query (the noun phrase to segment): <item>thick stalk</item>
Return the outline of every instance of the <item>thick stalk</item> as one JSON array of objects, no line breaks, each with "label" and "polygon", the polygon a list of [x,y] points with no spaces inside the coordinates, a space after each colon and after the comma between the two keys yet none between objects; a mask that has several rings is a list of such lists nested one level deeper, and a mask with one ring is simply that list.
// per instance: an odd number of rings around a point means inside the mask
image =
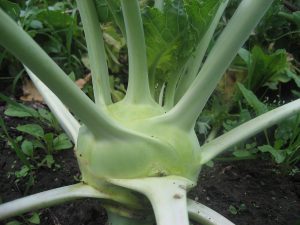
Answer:
[{"label": "thick stalk", "polygon": [[188,206],[188,210],[189,218],[203,225],[235,225],[223,216],[211,209],[202,204],[189,199],[188,198],[187,204]]},{"label": "thick stalk", "polygon": [[179,71],[178,73],[169,78],[169,80],[167,84],[165,92],[164,104],[164,108],[167,112],[168,111],[174,106],[175,100],[176,87],[181,74]]},{"label": "thick stalk", "polygon": [[148,77],[148,73],[146,53],[146,47],[141,15],[138,0],[121,0],[123,14],[125,22],[126,31],[129,62],[129,76],[127,93],[125,99],[127,101],[134,104],[143,104],[153,102],[150,92]]},{"label": "thick stalk", "polygon": [[117,185],[137,191],[147,196],[151,203],[154,211],[157,225],[189,225],[187,210],[187,202],[186,195],[187,189],[195,185],[190,181],[181,177],[171,176],[169,177],[157,177],[138,179],[112,179],[109,181]]},{"label": "thick stalk", "polygon": [[78,122],[64,105],[50,89],[40,80],[27,68],[25,67],[26,71],[31,79],[35,86],[43,97],[44,100],[47,105],[50,109],[53,114],[56,118],[63,129],[71,139],[76,146],[77,142],[77,139],[79,131],[80,126],[79,122]]},{"label": "thick stalk", "polygon": [[88,51],[89,60],[91,68],[92,79],[94,95],[95,100],[96,104],[104,106],[112,103],[111,98],[110,86],[106,55],[105,50],[103,36],[97,14],[95,6],[93,0],[77,0],[77,6],[79,10],[84,30]]},{"label": "thick stalk", "polygon": [[153,225],[153,221],[149,221],[145,218],[139,219],[126,217],[126,216],[119,215],[119,214],[109,210],[107,210],[108,219],[107,224],[112,225]]},{"label": "thick stalk", "polygon": [[0,36],[0,45],[2,45],[12,53],[46,85],[52,90],[55,94],[74,114],[78,116],[81,120],[91,131],[96,137],[114,137],[118,135],[122,136],[126,132],[121,130],[117,124],[94,104],[67,76],[57,65],[38,45],[30,36],[0,9],[0,28],[2,33]]},{"label": "thick stalk", "polygon": [[199,43],[197,47],[195,52],[195,56],[192,57],[190,62],[189,63],[188,71],[180,81],[178,87],[176,91],[176,95],[175,100],[176,102],[181,98],[191,85],[195,79],[200,69],[203,62],[204,57],[206,53],[213,36],[214,33],[221,18],[228,4],[229,0],[224,0],[226,1],[222,1],[217,11],[215,16],[212,21],[208,29]]},{"label": "thick stalk", "polygon": [[263,130],[295,114],[300,112],[300,99],[299,99],[270,111],[255,118],[235,128],[215,139],[208,143],[204,145],[200,148],[201,154],[201,165],[206,163],[212,159],[217,155],[221,153],[227,149],[244,140],[245,140]]},{"label": "thick stalk", "polygon": [[1,220],[27,212],[32,211],[39,209],[48,207],[69,201],[81,198],[102,198],[109,199],[110,196],[100,192],[97,190],[85,184],[80,183],[78,184],[72,185],[54,189],[46,191],[15,200],[10,202],[1,204],[0,207],[0,220]]},{"label": "thick stalk", "polygon": [[192,130],[199,115],[202,111],[208,99],[217,85],[222,76],[234,58],[240,48],[245,42],[252,31],[271,4],[274,0],[243,0],[240,4],[238,8],[226,27],[220,36],[217,41],[191,87],[180,100],[174,108],[167,114],[164,115],[167,116],[170,123],[177,123],[182,128],[188,130]]}]

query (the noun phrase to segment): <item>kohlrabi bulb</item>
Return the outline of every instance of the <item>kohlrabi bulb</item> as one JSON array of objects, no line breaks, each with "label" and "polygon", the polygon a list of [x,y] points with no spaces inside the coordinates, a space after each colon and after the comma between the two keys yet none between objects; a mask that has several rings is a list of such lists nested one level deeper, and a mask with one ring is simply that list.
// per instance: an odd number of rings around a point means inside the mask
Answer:
[{"label": "kohlrabi bulb", "polygon": [[126,137],[122,138],[112,138],[111,140],[103,139],[95,139],[93,135],[84,127],[80,129],[76,151],[84,181],[89,184],[95,186],[101,185],[106,178],[115,178],[126,179],[152,177],[169,176],[174,175],[184,177],[193,181],[196,181],[200,170],[199,165],[200,159],[199,144],[196,136],[194,132],[188,132],[181,130],[175,126],[158,123],[154,118],[164,113],[162,107],[158,106],[129,105],[123,102],[119,102],[110,106],[108,110],[111,116],[124,126],[140,135],[130,138]]}]

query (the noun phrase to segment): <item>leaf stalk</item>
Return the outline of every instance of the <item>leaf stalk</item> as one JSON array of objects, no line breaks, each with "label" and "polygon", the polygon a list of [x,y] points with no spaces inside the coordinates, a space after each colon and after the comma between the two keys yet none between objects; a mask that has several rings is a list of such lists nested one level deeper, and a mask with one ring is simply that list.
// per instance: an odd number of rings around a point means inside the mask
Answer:
[{"label": "leaf stalk", "polygon": [[93,0],[77,0],[77,6],[79,10],[84,30],[87,45],[92,77],[94,96],[96,104],[104,106],[108,105],[112,103],[107,62],[106,54],[105,51],[103,35],[101,29],[100,24],[98,20],[96,9]]},{"label": "leaf stalk", "polygon": [[50,190],[39,193],[22,198],[6,203],[0,205],[0,221],[10,217],[22,214],[23,213],[36,210],[41,208],[45,208],[65,202],[81,198],[91,197],[96,198],[102,198],[109,199],[110,196],[100,192],[97,190],[85,184],[79,183],[80,184],[71,185]]},{"label": "leaf stalk", "polygon": [[127,101],[134,104],[144,104],[153,102],[150,92],[148,76],[148,70],[146,54],[146,47],[141,15],[138,0],[121,0],[122,9],[124,18],[127,38],[126,37],[127,42],[129,62],[129,76],[127,93],[125,99]]}]

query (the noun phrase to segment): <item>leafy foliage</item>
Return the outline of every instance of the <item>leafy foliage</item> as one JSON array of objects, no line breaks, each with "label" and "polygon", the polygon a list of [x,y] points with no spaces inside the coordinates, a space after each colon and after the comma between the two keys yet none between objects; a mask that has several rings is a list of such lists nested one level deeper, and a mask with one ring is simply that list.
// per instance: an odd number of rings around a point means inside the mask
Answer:
[{"label": "leafy foliage", "polygon": [[[4,131],[6,139],[9,145],[16,153],[22,164],[21,168],[16,168],[16,171],[9,174],[16,177],[16,183],[26,180],[26,192],[35,182],[35,171],[41,167],[55,168],[60,166],[54,161],[54,155],[59,151],[72,148],[73,145],[65,133],[61,133],[61,129],[58,125],[56,120],[52,114],[48,110],[41,108],[36,109],[11,100],[2,94],[0,98],[8,103],[7,107],[4,113],[6,116],[14,118],[35,119],[35,123],[28,123],[19,125],[15,128],[21,135],[14,138],[10,136],[4,120],[0,116],[0,126]],[[45,151],[43,153],[39,150]]]},{"label": "leafy foliage", "polygon": [[274,52],[275,53],[267,54],[260,47],[254,46],[251,51],[251,53],[244,49],[239,50],[239,54],[246,64],[247,64],[248,74],[245,82],[248,88],[254,91],[256,91],[263,86],[267,86],[272,89],[277,89],[279,83],[286,83],[292,79],[298,84],[299,77],[295,73],[292,68],[287,52],[283,49],[279,49]]},{"label": "leafy foliage", "polygon": [[292,22],[300,29],[300,11],[295,11],[297,12],[289,13],[281,12],[279,15],[283,17]]},{"label": "leafy foliage", "polygon": [[264,113],[268,111],[268,107],[260,101],[258,99],[252,91],[246,89],[243,84],[238,83],[238,87],[242,93],[247,102],[255,111],[257,115],[263,114]]},{"label": "leafy foliage", "polygon": [[147,7],[144,9],[143,16],[144,27],[146,40],[148,64],[150,73],[150,80],[153,79],[152,82],[156,83],[154,80],[156,79],[158,83],[169,82],[173,79],[177,80],[182,68],[195,49],[201,38],[206,31],[220,3],[219,0],[208,1],[166,0],[162,11],[153,7]]},{"label": "leafy foliage", "polygon": [[[25,134],[31,135],[34,139],[31,141],[27,139],[23,139],[21,146],[23,153],[29,156],[33,156],[34,149],[41,148],[45,150],[48,155],[52,155],[55,151],[67,149],[71,148],[73,146],[70,141],[68,137],[64,133],[60,133],[60,128],[56,129],[55,133],[51,132],[46,133],[43,127],[38,124],[30,124],[20,125],[16,127],[17,130]],[[13,117],[29,118],[32,117],[39,119],[45,124],[43,125],[49,126],[53,129],[54,128],[52,125],[57,123],[55,119],[52,114],[48,111],[39,107],[38,111],[30,107],[26,106],[19,103],[15,103],[14,105],[10,104],[5,111],[5,115]],[[20,141],[24,138],[22,138],[18,140]]]},{"label": "leafy foliage", "polygon": [[[43,48],[47,53],[51,55],[54,60],[69,74],[73,72],[77,77],[81,77],[84,72],[84,68],[80,57],[86,52],[86,48],[84,45],[84,36],[78,20],[78,16],[74,7],[73,3],[65,1],[61,2],[51,1],[17,1],[0,0],[0,7],[7,11],[11,17],[18,22]],[[5,50],[2,50],[0,56],[1,77],[9,81],[16,79],[15,82],[19,80],[22,75],[24,75],[22,65]],[[16,76],[19,72],[21,76]],[[6,85],[5,89],[11,85]]]}]

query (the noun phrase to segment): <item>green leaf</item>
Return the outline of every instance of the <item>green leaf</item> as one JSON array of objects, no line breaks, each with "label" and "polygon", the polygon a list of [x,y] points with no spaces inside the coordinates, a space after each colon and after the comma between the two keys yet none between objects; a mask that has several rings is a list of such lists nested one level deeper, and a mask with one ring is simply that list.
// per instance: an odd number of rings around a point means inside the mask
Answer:
[{"label": "green leaf", "polygon": [[29,222],[33,224],[40,224],[40,218],[38,213],[34,212],[32,216],[28,219]]},{"label": "green leaf", "polygon": [[24,177],[28,175],[30,171],[30,168],[27,166],[23,166],[21,169],[21,170],[15,172],[15,176],[18,178],[20,178]]},{"label": "green leaf", "polygon": [[44,140],[46,144],[48,152],[52,152],[53,147],[52,145],[54,137],[54,134],[52,133],[46,133],[44,136]]},{"label": "green leaf", "polygon": [[11,17],[15,20],[19,20],[18,19],[20,15],[21,10],[20,6],[16,3],[9,1],[5,0],[1,0],[0,3],[0,8],[1,8]]},{"label": "green leaf", "polygon": [[178,73],[187,60],[191,55],[207,29],[208,28],[221,1],[219,0],[202,1],[174,0],[166,0],[162,11],[153,7],[145,7],[143,14],[143,19],[145,34],[147,49],[147,54],[148,64],[150,68],[156,68],[155,76],[157,80],[165,81],[172,78],[174,74]]},{"label": "green leaf", "polygon": [[6,225],[22,225],[22,223],[16,220],[12,220],[14,221],[11,221],[5,224]]},{"label": "green leaf", "polygon": [[115,22],[121,31],[124,36],[125,36],[125,26],[122,13],[120,1],[112,0],[94,0],[95,5],[97,12],[99,21],[102,23]]},{"label": "green leaf", "polygon": [[28,156],[33,157],[33,150],[34,150],[32,142],[27,140],[24,140],[21,145],[22,152]]},{"label": "green leaf", "polygon": [[240,205],[238,210],[241,212],[242,212],[247,210],[247,206],[243,203]]},{"label": "green leaf", "polygon": [[280,140],[284,142],[282,143],[286,143],[292,138],[293,134],[293,128],[296,121],[297,120],[290,119],[289,120],[285,120],[284,122],[279,124],[278,127],[275,132],[274,137],[278,140]]},{"label": "green leaf", "polygon": [[300,87],[300,76],[294,73],[290,70],[287,70],[286,73],[289,78],[293,79],[296,84],[298,87],[299,89]]},{"label": "green leaf", "polygon": [[2,129],[2,133],[3,131],[5,135],[9,142],[12,146],[13,149],[18,157],[22,162],[24,164],[28,166],[29,168],[30,164],[26,157],[20,148],[16,140],[12,138],[11,137],[8,132],[6,126],[6,125],[3,119],[0,114],[0,126]]},{"label": "green leaf", "polygon": [[30,23],[30,27],[34,29],[42,29],[43,27],[43,25],[41,21],[37,20],[32,20]]},{"label": "green leaf", "polygon": [[47,24],[55,28],[64,28],[68,27],[72,25],[73,18],[69,15],[61,10],[54,10],[56,11],[48,10],[44,10],[46,11],[42,11],[36,15],[36,17],[39,21],[43,21],[44,24]]},{"label": "green leaf", "polygon": [[253,92],[247,89],[246,89],[244,85],[240,83],[237,84],[239,89],[242,93],[247,102],[255,111],[257,115],[260,115],[268,111],[268,107],[259,100]]},{"label": "green leaf", "polygon": [[41,141],[37,140],[33,140],[32,143],[34,147],[34,149],[38,148],[45,149],[45,146],[44,145]]},{"label": "green leaf", "polygon": [[286,142],[286,140],[280,139],[276,139],[274,143],[274,147],[275,149],[279,149],[283,147]]},{"label": "green leaf", "polygon": [[265,145],[258,147],[259,150],[264,153],[268,152],[269,153],[273,156],[276,162],[276,163],[280,164],[280,163],[284,162],[285,158],[286,158],[286,154],[285,151],[281,150],[274,149],[272,146],[268,145]]},{"label": "green leaf", "polygon": [[254,46],[251,52],[250,60],[245,61],[248,66],[248,75],[245,83],[247,88],[251,90],[255,91],[259,88],[265,85],[268,85],[268,81],[272,83],[271,87],[276,87],[279,82],[286,82],[291,79],[287,76],[286,71],[289,70],[290,66],[287,53],[284,49],[279,49],[272,53],[265,53],[262,48],[258,46]]},{"label": "green leaf", "polygon": [[28,107],[24,105],[21,106],[23,107],[16,105],[12,105],[10,103],[4,113],[5,115],[13,117],[17,117],[21,118],[26,117],[36,117],[38,115],[35,109]]},{"label": "green leaf", "polygon": [[23,140],[23,136],[17,136],[15,139],[16,142],[18,143],[22,141]]},{"label": "green leaf", "polygon": [[[109,7],[106,0],[96,0],[94,1],[96,8],[97,12],[99,21],[102,23],[112,22],[111,21],[113,20],[113,16],[112,15]],[[113,1],[115,0],[110,0]]]},{"label": "green leaf", "polygon": [[249,51],[243,48],[241,48],[238,53],[238,54],[247,65],[248,65],[250,64],[251,54]]},{"label": "green leaf", "polygon": [[237,215],[238,213],[238,212],[237,208],[232,205],[230,205],[228,209],[231,214],[233,215]]},{"label": "green leaf", "polygon": [[73,147],[73,145],[66,134],[64,133],[61,134],[55,138],[54,137],[53,144],[53,149],[56,150],[61,150],[68,149],[72,147]]},{"label": "green leaf", "polygon": [[235,157],[240,158],[246,158],[252,156],[252,155],[249,151],[245,150],[237,150],[232,153]]},{"label": "green leaf", "polygon": [[41,108],[39,108],[38,111],[39,115],[44,119],[50,123],[54,122],[53,121],[53,116],[48,110]]},{"label": "green leaf", "polygon": [[48,167],[49,168],[51,168],[54,163],[55,163],[54,159],[52,155],[46,155],[45,160]]},{"label": "green leaf", "polygon": [[280,12],[279,15],[281,16],[292,22],[300,28],[300,11],[297,11],[292,13]]},{"label": "green leaf", "polygon": [[27,124],[25,125],[20,125],[16,127],[18,128],[16,128],[18,131],[26,133],[31,135],[37,138],[43,138],[44,136],[44,131],[42,127],[40,125],[36,124]]},{"label": "green leaf", "polygon": [[[295,148],[289,148],[285,149],[285,150],[287,154],[288,156],[289,154],[289,156],[294,154],[298,151],[300,154],[299,146]],[[295,158],[296,158],[296,156],[292,157]],[[300,158],[299,160],[297,160],[299,163]]]}]

